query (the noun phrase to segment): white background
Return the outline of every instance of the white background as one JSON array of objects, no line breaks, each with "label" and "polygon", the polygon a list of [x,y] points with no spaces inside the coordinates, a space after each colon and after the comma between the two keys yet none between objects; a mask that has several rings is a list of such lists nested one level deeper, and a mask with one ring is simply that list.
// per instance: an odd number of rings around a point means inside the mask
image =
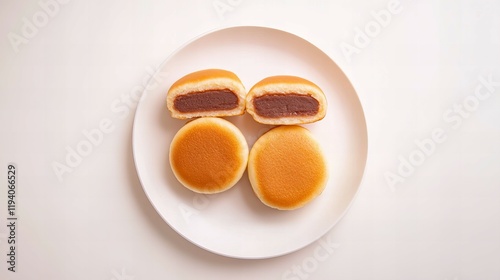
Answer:
[{"label": "white background", "polygon": [[[482,77],[500,82],[500,5],[498,1],[401,1],[399,11],[363,45],[356,41],[357,31],[374,22],[373,13],[387,8],[391,1],[238,1],[234,0],[140,1],[60,1],[49,16],[38,1],[0,0],[0,165],[0,279],[394,279],[500,279],[500,86],[493,87],[489,97],[479,101],[459,118],[453,106],[472,99]],[[365,175],[358,195],[348,214],[320,241],[290,255],[264,260],[242,260],[226,258],[204,251],[179,236],[159,217],[147,199],[139,183],[132,158],[131,131],[136,103],[129,101],[130,114],[117,115],[110,107],[125,98],[174,50],[193,38],[213,29],[235,25],[257,25],[282,29],[307,39],[333,58],[352,80],[365,110],[369,139],[369,152]],[[15,162],[18,167],[17,273],[7,271],[7,162]],[[53,169],[54,162],[64,163],[68,148],[74,149],[84,138],[82,131],[96,129],[104,118],[111,120],[114,128],[79,164],[59,180]],[[430,138],[434,129],[443,129],[446,138],[413,172],[392,188],[384,176],[389,172],[397,175],[401,157],[407,159],[419,149],[414,141]],[[343,42],[358,49],[348,56],[342,50]],[[335,249],[328,251],[321,246],[335,242]],[[36,24],[34,30],[25,27],[31,23]]]}]

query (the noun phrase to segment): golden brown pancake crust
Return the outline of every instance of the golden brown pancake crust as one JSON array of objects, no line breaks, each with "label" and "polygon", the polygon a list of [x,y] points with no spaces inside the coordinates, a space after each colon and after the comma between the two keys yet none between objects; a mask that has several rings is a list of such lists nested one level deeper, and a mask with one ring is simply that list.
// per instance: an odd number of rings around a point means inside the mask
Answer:
[{"label": "golden brown pancake crust", "polygon": [[171,87],[173,88],[190,83],[198,83],[203,81],[212,79],[215,77],[223,78],[227,78],[241,82],[237,75],[232,72],[226,70],[220,69],[205,69],[207,70],[202,70],[190,73],[184,76],[175,82]]},{"label": "golden brown pancake crust", "polygon": [[303,84],[311,86],[317,88],[318,90],[322,90],[316,84],[310,81],[300,77],[295,76],[281,75],[276,75],[278,76],[273,76],[267,77],[263,79],[254,85],[253,87],[259,87],[276,84],[282,83],[295,84]]},{"label": "golden brown pancake crust", "polygon": [[234,185],[240,178],[246,166],[247,160],[248,148],[244,138],[236,127],[226,120],[215,118],[200,118],[185,125],[176,135],[171,143],[170,154],[170,159],[171,167],[179,181],[184,185],[194,191],[204,193],[213,193],[222,191],[227,189]]},{"label": "golden brown pancake crust", "polygon": [[294,209],[302,206],[320,194],[326,184],[327,176],[326,162],[318,143],[312,137],[311,133],[305,128],[298,126],[281,126],[271,130],[258,139],[250,153],[248,169],[251,183],[258,197],[268,206],[280,209]]}]

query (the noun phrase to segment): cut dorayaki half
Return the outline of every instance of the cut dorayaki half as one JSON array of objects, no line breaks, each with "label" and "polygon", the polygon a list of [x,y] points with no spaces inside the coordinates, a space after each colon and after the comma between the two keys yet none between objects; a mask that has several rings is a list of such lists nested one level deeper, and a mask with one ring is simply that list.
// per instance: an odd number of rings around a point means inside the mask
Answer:
[{"label": "cut dorayaki half", "polygon": [[246,97],[246,111],[259,123],[275,125],[289,125],[310,123],[315,122],[324,118],[327,110],[327,102],[324,93],[317,85],[306,79],[294,76],[271,76],[260,81],[251,88]]},{"label": "cut dorayaki half", "polygon": [[186,119],[198,117],[216,117],[242,115],[245,111],[245,102],[246,90],[237,75],[230,71],[219,69],[205,69],[185,75],[174,83],[167,92],[167,107],[173,118],[182,119]]}]

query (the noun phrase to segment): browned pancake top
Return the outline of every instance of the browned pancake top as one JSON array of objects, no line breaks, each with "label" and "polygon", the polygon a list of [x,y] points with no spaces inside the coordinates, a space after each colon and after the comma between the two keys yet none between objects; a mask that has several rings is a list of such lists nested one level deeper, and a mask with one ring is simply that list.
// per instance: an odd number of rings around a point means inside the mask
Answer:
[{"label": "browned pancake top", "polygon": [[182,85],[189,83],[195,83],[216,78],[228,78],[236,81],[241,83],[241,82],[237,75],[230,71],[225,70],[221,69],[206,69],[190,73],[182,77],[175,82],[171,87],[171,89],[175,88]]},{"label": "browned pancake top", "polygon": [[170,158],[172,167],[180,178],[192,187],[201,191],[216,191],[233,180],[237,175],[237,171],[244,160],[241,155],[242,144],[231,129],[217,123],[207,122],[198,122],[196,125],[187,127],[179,134],[176,137],[172,143]]},{"label": "browned pancake top", "polygon": [[326,181],[327,174],[326,163],[317,143],[311,137],[306,129],[298,126],[281,126],[272,130],[264,135],[263,141],[257,146],[253,148],[258,150],[252,151],[252,164],[254,169],[255,179],[261,194],[263,200],[269,204],[278,208],[289,209],[303,204],[318,195],[322,190]]},{"label": "browned pancake top", "polygon": [[249,92],[251,91],[255,88],[262,87],[269,85],[277,84],[281,83],[290,84],[302,84],[312,86],[316,88],[317,90],[321,91],[321,89],[314,83],[306,79],[299,77],[295,76],[281,75],[276,75],[278,76],[273,76],[267,77],[263,79],[257,83],[251,88]]}]

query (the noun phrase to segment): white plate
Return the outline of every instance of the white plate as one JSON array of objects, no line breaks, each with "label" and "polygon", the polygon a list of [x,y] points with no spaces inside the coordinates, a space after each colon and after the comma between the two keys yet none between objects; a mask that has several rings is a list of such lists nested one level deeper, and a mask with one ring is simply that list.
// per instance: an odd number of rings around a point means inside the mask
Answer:
[{"label": "white plate", "polygon": [[[206,250],[222,255],[238,258],[265,258],[282,255],[299,249],[318,239],[334,226],[347,210],[357,191],[363,174],[367,155],[367,132],[363,111],[355,90],[343,72],[326,54],[304,39],[283,31],[261,27],[233,27],[212,32],[195,39],[178,50],[163,63],[145,91],[138,105],[134,121],[133,136],[133,150],[136,168],[144,190],[152,204],[164,220],[183,237]],[[286,74],[304,77],[319,85],[327,95],[328,111],[324,119],[313,124],[305,125],[319,140],[329,163],[329,181],[323,193],[311,203],[300,209],[291,211],[279,211],[270,208],[261,203],[252,191],[246,172],[241,180],[231,189],[223,193],[212,195],[195,194],[178,183],[169,167],[168,152],[170,143],[175,133],[187,122],[171,118],[166,106],[166,92],[172,83],[185,74],[207,68],[221,68],[236,72],[247,89],[262,78],[273,75]],[[242,116],[226,118],[240,128],[247,140],[250,148],[258,137],[271,127],[258,124],[246,113]]]}]

